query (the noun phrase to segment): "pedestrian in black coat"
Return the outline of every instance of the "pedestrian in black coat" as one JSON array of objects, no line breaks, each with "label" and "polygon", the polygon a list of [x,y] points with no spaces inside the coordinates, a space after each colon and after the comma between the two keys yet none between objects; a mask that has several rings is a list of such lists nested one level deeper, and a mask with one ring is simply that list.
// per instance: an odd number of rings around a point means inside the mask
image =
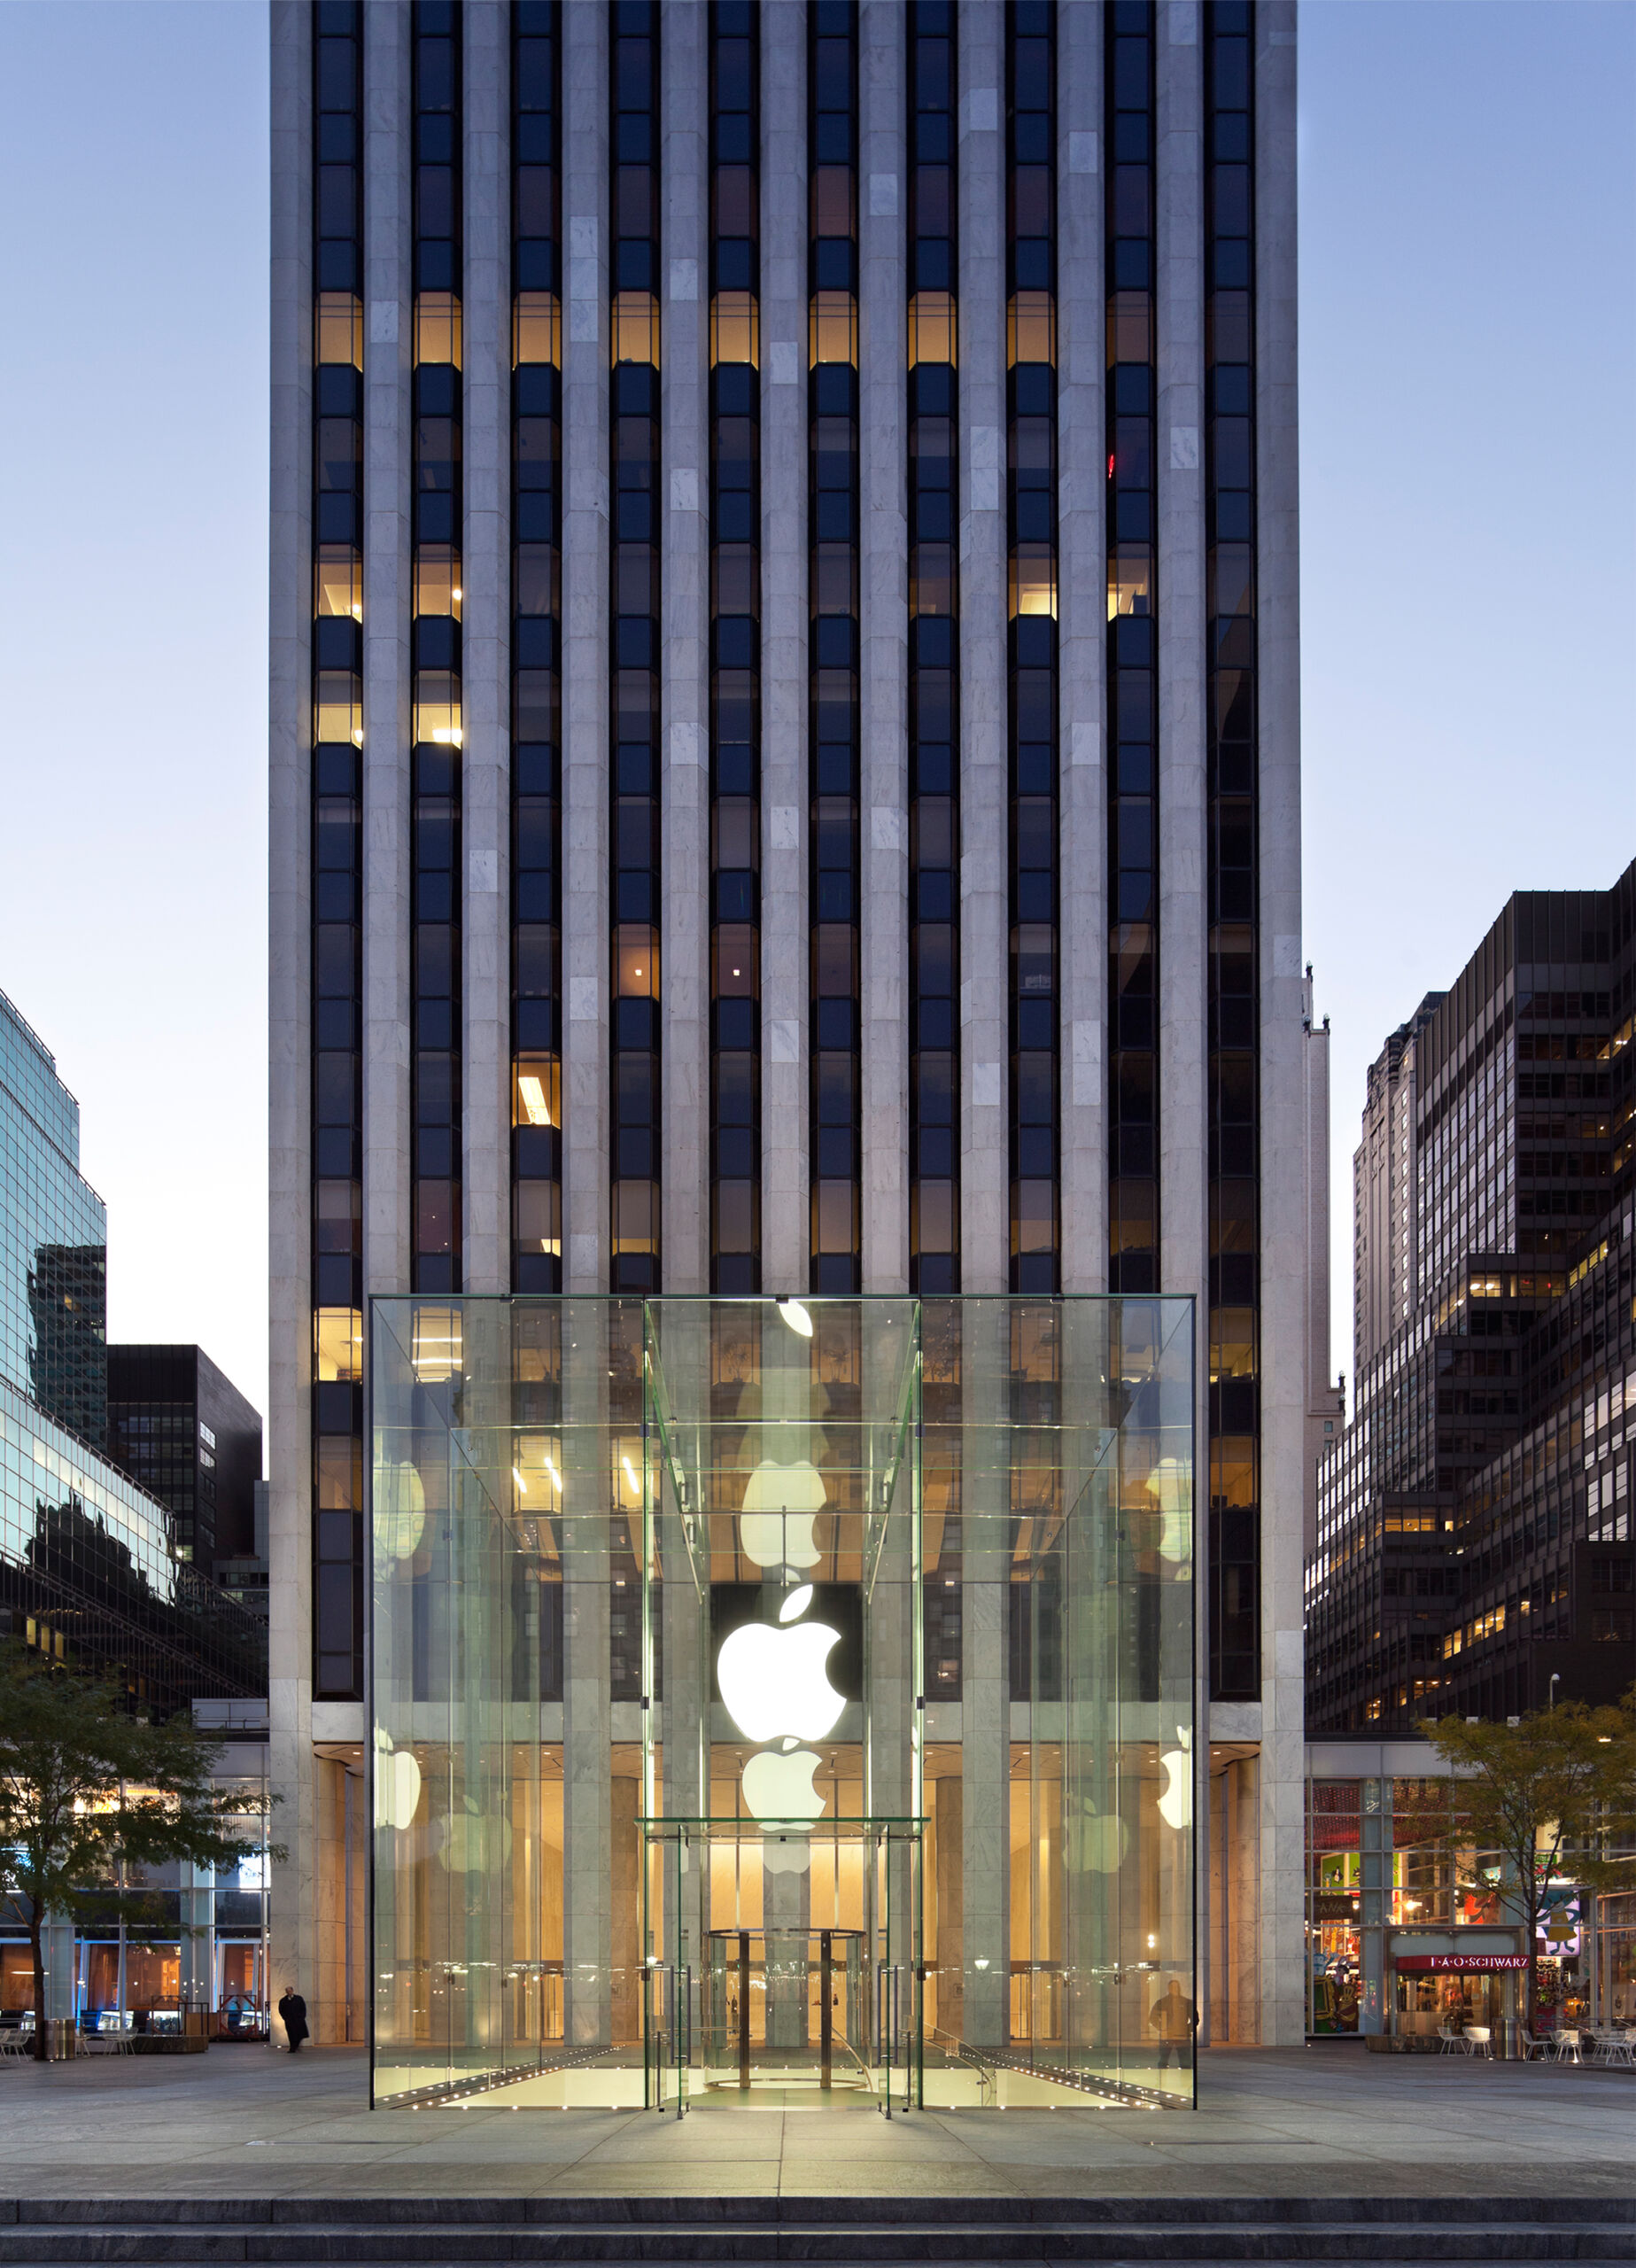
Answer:
[{"label": "pedestrian in black coat", "polygon": [[309,2036],[306,2000],[291,1985],[287,1985],[278,2005],[278,2012],[284,2025],[290,2051],[292,2054],[299,2052],[300,2046]]}]

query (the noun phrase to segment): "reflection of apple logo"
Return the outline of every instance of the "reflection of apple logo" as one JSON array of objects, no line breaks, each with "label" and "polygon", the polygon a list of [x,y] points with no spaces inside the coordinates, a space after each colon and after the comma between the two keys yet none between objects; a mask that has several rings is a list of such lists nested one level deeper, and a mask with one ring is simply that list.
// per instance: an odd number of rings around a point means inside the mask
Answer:
[{"label": "reflection of apple logo", "polygon": [[811,1604],[812,1587],[803,1584],[783,1601],[779,1627],[749,1621],[730,1633],[721,1647],[716,1668],[722,1698],[737,1728],[751,1741],[758,1743],[790,1735],[804,1740],[822,1739],[838,1722],[846,1701],[827,1677],[827,1657],[840,1640],[840,1632],[819,1622],[787,1627]]},{"label": "reflection of apple logo", "polygon": [[803,1568],[815,1565],[822,1556],[813,1536],[814,1518],[826,1505],[826,1495],[822,1478],[809,1460],[802,1459],[787,1464],[763,1459],[749,1474],[740,1521],[740,1539],[746,1556],[759,1566]]},{"label": "reflection of apple logo", "polygon": [[426,1523],[424,1488],[417,1466],[406,1461],[379,1464],[375,1476],[375,1529],[377,1561],[412,1558],[420,1547]]},{"label": "reflection of apple logo", "polygon": [[1190,1460],[1167,1456],[1157,1462],[1146,1481],[1147,1492],[1154,1498],[1162,1516],[1160,1557],[1174,1564],[1184,1563],[1190,1557],[1192,1518],[1192,1472]]},{"label": "reflection of apple logo", "polygon": [[422,1778],[417,1759],[407,1751],[393,1751],[389,1736],[377,1732],[375,1785],[375,1814],[376,1826],[404,1832],[412,1825],[419,1805]]},{"label": "reflection of apple logo", "polygon": [[1126,1821],[1116,1814],[1099,1814],[1089,1802],[1081,1801],[1077,1816],[1071,1815],[1064,1821],[1063,1834],[1065,1864],[1069,1874],[1117,1874],[1128,1848],[1129,1834]]},{"label": "reflection of apple logo", "polygon": [[1190,1773],[1190,1730],[1183,1730],[1178,1735],[1182,1745],[1161,1754],[1159,1760],[1167,1780],[1156,1805],[1160,1816],[1172,1829],[1182,1829],[1190,1825],[1192,1817],[1192,1787]]},{"label": "reflection of apple logo", "polygon": [[827,1799],[812,1786],[812,1777],[823,1759],[810,1749],[793,1746],[787,1753],[766,1750],[749,1758],[742,1775],[742,1790],[750,1813],[758,1821],[815,1820],[822,1814]]}]

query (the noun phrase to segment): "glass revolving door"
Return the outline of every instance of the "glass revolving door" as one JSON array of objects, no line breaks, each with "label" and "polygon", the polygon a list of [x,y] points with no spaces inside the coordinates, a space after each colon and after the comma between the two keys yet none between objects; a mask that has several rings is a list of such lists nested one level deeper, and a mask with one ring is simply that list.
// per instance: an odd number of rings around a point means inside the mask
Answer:
[{"label": "glass revolving door", "polygon": [[708,1936],[703,1985],[703,2077],[707,2087],[750,2090],[875,2091],[877,2080],[869,2049],[870,1968],[864,1932],[847,1929],[796,1929],[713,1930]]}]

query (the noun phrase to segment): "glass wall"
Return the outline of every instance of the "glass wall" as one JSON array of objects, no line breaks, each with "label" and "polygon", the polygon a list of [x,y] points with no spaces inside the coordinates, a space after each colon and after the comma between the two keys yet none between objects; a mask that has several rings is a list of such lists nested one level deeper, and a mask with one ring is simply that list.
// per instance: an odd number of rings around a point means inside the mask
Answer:
[{"label": "glass wall", "polygon": [[[1187,1300],[382,1299],[372,1306],[374,2096],[553,2082],[554,2100],[676,2105],[762,2088],[901,2102],[992,2099],[999,2078],[1190,2098],[1192,2010],[1192,1313]],[[959,1463],[962,1550],[1009,1572],[1012,1628],[1027,1651],[1027,1699],[984,1710],[1007,1752],[1010,1821],[960,1823],[958,1728],[927,1696],[922,1388],[927,1374],[959,1380],[958,1424],[939,1433]],[[961,1915],[991,1899],[1010,1909],[1011,1991],[1001,2038],[967,2046],[960,2011],[993,2001],[992,1983],[966,1974]]]}]

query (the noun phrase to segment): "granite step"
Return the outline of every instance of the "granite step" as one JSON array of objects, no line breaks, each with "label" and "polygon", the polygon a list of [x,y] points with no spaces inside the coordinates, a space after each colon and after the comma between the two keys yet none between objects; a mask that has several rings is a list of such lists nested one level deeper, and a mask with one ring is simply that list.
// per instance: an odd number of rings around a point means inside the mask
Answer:
[{"label": "granite step", "polygon": [[1365,2259],[1410,2268],[1454,2262],[1510,2264],[1636,2260],[1636,2211],[1619,2200],[1370,2199],[1356,2218],[1342,2202],[1305,2199],[952,2201],[900,2197],[888,2201],[783,2199],[754,2216],[742,2210],[751,2201],[557,2199],[414,2200],[21,2201],[0,2206],[0,2268],[55,2268],[59,2262],[259,2263],[300,2268],[348,2260],[383,2268],[425,2268],[425,2264],[531,2262],[574,2268],[605,2263],[813,2262],[829,2268],[875,2268],[882,2262],[918,2262],[928,2268],[997,2268],[1077,2261],[1102,2264],[1278,2262],[1284,2268]]}]

